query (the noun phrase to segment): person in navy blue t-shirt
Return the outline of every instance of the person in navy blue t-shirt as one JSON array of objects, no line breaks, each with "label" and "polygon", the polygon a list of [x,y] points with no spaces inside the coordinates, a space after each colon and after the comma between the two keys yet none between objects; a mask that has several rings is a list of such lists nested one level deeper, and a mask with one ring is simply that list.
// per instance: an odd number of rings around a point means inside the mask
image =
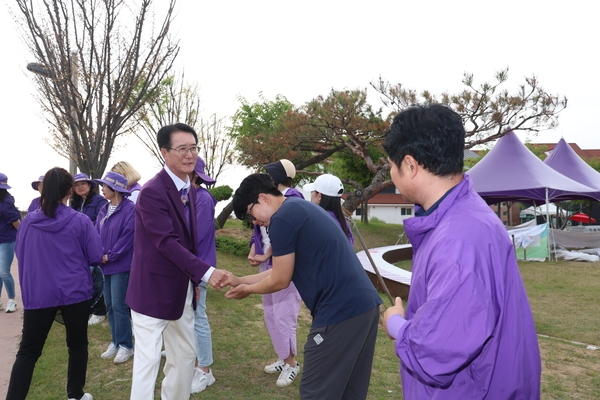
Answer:
[{"label": "person in navy blue t-shirt", "polygon": [[304,349],[304,367],[300,387],[301,399],[319,399],[366,398],[369,384],[379,318],[379,306],[382,301],[368,278],[343,231],[322,208],[308,201],[284,197],[274,185],[272,179],[267,174],[253,174],[244,179],[234,195],[233,206],[236,217],[248,219],[256,224],[269,227],[272,249],[272,269],[258,274],[241,277],[230,275],[224,285],[234,286],[226,294],[227,298],[244,298],[251,294],[271,293],[283,289],[293,282],[313,317],[313,322]]}]

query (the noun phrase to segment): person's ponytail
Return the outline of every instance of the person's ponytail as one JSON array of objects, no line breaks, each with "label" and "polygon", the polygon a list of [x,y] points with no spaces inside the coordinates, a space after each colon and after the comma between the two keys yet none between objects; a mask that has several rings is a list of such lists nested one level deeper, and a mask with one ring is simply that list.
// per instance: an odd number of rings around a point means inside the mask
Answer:
[{"label": "person's ponytail", "polygon": [[45,175],[43,181],[43,188],[40,201],[42,213],[51,218],[55,218],[58,205],[62,202],[62,199],[68,195],[74,184],[72,176],[63,168],[56,167],[49,170]]}]

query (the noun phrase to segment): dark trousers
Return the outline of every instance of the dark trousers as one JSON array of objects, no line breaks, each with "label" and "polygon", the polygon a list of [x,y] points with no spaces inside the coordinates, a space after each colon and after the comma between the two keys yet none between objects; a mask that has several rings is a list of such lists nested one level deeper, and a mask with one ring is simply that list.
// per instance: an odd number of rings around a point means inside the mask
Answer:
[{"label": "dark trousers", "polygon": [[11,373],[6,400],[21,400],[26,398],[30,386],[35,365],[42,352],[46,340],[54,320],[57,310],[61,310],[66,330],[66,340],[69,354],[68,361],[67,392],[68,398],[80,399],[84,395],[83,388],[85,384],[88,356],[87,322],[91,305],[91,299],[83,302],[65,306],[31,310],[24,310],[24,317],[22,338]]},{"label": "dark trousers", "polygon": [[102,316],[106,316],[107,314],[106,306],[104,298],[104,295],[101,295],[101,296],[96,303],[92,308],[92,313],[93,315]]},{"label": "dark trousers", "polygon": [[302,400],[336,400],[340,399],[347,400],[353,399],[362,400],[366,399],[369,385],[379,321],[379,306],[364,313],[337,324],[316,328],[311,328],[304,349],[304,369],[302,373],[300,385],[300,396]]}]

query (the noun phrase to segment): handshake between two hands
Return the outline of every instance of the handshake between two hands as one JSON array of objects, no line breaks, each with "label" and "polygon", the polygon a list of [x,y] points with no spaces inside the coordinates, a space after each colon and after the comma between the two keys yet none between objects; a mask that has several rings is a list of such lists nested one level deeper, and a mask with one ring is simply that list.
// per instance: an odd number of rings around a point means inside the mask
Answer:
[{"label": "handshake between two hands", "polygon": [[247,291],[248,285],[242,284],[240,278],[235,276],[230,272],[225,270],[219,269],[215,269],[210,277],[208,282],[215,290],[219,290],[225,287],[230,286],[231,288],[225,293],[225,297],[231,299],[242,299],[246,297],[250,294],[248,290]]}]

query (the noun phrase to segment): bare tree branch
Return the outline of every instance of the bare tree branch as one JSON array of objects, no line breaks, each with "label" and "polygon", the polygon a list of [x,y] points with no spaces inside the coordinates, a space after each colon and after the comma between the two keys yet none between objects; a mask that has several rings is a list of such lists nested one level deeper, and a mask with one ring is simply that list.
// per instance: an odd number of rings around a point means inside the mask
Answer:
[{"label": "bare tree branch", "polygon": [[[178,42],[170,38],[169,31],[172,20],[175,0],[170,0],[164,18],[156,32],[147,27],[149,12],[153,2],[145,0],[136,3],[124,0],[15,0],[21,14],[15,16],[21,27],[21,34],[35,62],[46,69],[46,75],[37,75],[35,79],[40,105],[49,125],[55,149],[58,153],[68,157],[72,151],[69,145],[71,131],[75,132],[73,143],[75,161],[79,168],[93,177],[102,176],[116,139],[132,130],[134,122],[131,117],[151,98],[152,94],[171,69],[179,50]],[[79,62],[73,62],[76,56]]]}]

